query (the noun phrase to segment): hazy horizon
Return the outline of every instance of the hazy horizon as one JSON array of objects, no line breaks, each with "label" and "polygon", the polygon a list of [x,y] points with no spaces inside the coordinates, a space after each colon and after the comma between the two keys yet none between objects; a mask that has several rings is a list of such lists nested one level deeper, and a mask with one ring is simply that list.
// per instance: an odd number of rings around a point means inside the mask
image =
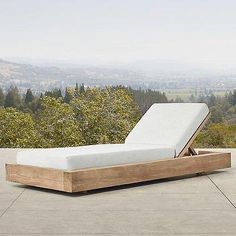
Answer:
[{"label": "hazy horizon", "polygon": [[23,0],[0,1],[0,23],[1,31],[0,44],[1,58],[26,58],[34,60],[59,61],[78,63],[112,64],[126,63],[143,60],[155,60],[172,61],[185,64],[201,66],[205,68],[236,68],[236,16],[235,12],[236,6],[236,1],[230,0],[181,0],[171,1],[151,0],[147,1],[141,0],[89,0],[85,1],[77,0],[68,1],[64,0],[37,1]]}]

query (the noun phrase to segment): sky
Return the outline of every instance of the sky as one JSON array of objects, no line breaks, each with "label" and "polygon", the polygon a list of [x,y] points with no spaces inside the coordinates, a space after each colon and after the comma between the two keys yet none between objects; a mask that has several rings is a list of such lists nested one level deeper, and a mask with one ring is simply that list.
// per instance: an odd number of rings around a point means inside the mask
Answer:
[{"label": "sky", "polygon": [[236,67],[236,0],[230,0],[39,0],[0,0],[0,58],[12,58],[16,57],[57,60],[64,60],[106,63],[119,63],[143,60],[175,60],[182,63],[198,64],[218,67],[223,66]]}]

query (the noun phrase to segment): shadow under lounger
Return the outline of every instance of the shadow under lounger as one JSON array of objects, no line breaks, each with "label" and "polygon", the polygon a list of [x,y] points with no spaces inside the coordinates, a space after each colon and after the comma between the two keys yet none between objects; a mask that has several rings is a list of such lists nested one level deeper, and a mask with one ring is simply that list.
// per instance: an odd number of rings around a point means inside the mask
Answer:
[{"label": "shadow under lounger", "polygon": [[209,116],[209,111],[206,104],[196,103],[181,103],[179,104],[154,104],[140,120],[127,137],[124,144],[106,144],[64,148],[37,149],[17,152],[17,164],[6,164],[6,180],[29,185],[68,192],[76,192],[152,180],[212,171],[219,169],[231,167],[231,157],[230,153],[210,153],[198,154],[191,148],[191,144]]}]

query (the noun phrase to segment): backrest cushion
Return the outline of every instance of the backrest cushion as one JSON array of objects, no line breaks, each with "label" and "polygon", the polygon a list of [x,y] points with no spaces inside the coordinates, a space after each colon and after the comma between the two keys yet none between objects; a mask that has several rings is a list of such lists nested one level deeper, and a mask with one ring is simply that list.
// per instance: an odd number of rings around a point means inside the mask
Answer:
[{"label": "backrest cushion", "polygon": [[203,103],[163,103],[157,104],[157,103],[152,105],[149,109],[140,120],[126,138],[125,143],[130,144],[143,144],[164,145],[174,147],[176,151],[176,156],[178,156],[185,146],[190,139],[207,116],[209,112],[207,105]]}]

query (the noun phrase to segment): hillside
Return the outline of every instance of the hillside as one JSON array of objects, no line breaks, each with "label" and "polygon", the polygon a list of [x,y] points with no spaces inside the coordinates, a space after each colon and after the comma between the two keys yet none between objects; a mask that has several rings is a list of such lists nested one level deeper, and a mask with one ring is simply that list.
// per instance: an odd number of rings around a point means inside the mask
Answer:
[{"label": "hillside", "polygon": [[47,68],[40,67],[34,66],[27,64],[20,64],[2,60],[0,60],[0,86],[3,88],[7,88],[12,84],[17,85],[20,89],[24,89],[29,87],[33,88],[37,88],[37,90],[38,90],[43,87],[54,86],[58,86],[59,84],[58,83],[61,79],[65,78],[65,73],[58,68],[53,67]]},{"label": "hillside", "polygon": [[57,87],[62,88],[75,85],[75,83],[85,83],[85,85],[93,86],[120,85],[129,86],[135,89],[148,89],[168,91],[174,91],[178,93],[183,90],[194,91],[201,91],[206,89],[220,93],[226,91],[231,90],[236,88],[236,76],[233,74],[223,75],[218,72],[214,74],[208,74],[204,71],[199,71],[193,69],[189,70],[181,65],[176,65],[173,62],[169,64],[169,70],[167,63],[161,63],[158,61],[151,62],[143,61],[136,64],[104,66],[79,66],[74,65],[73,67],[39,66],[28,64],[18,63],[2,60],[0,60],[0,85],[4,90],[8,89],[10,85],[16,85],[20,91],[24,91],[28,88],[32,89],[36,92],[40,92]]},{"label": "hillside", "polygon": [[53,88],[58,87],[74,86],[75,82],[81,83],[85,83],[91,86],[113,85],[120,84],[127,84],[127,81],[135,81],[135,83],[143,80],[143,77],[134,72],[129,71],[125,69],[102,68],[94,67],[82,67],[63,69],[56,67],[51,67],[37,66],[26,64],[15,63],[3,60],[0,60],[0,85],[3,89],[7,89],[12,84],[17,86],[20,90],[24,90],[28,88],[32,88],[36,91],[42,91]]}]

